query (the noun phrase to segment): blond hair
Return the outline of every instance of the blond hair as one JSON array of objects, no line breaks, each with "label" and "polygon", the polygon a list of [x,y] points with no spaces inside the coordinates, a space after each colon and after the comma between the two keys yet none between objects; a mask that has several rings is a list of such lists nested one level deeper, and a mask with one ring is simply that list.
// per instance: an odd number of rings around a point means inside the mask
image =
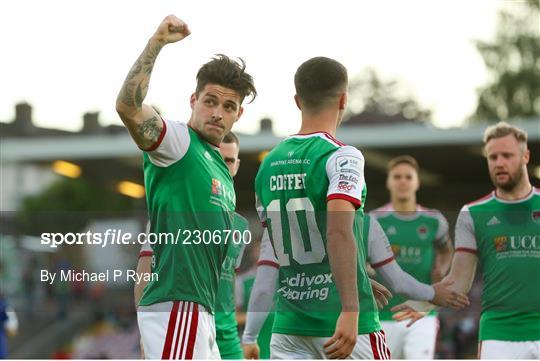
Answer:
[{"label": "blond hair", "polygon": [[517,127],[513,126],[506,122],[502,121],[487,128],[484,133],[484,144],[486,145],[490,140],[495,139],[501,138],[506,136],[511,135],[522,145],[526,147],[528,135],[525,131]]}]

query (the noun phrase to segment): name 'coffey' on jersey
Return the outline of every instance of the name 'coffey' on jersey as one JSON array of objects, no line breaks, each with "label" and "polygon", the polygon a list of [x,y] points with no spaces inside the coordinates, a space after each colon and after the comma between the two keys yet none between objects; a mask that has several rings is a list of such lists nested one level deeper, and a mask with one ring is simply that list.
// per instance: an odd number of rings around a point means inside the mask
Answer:
[{"label": "name 'coffey' on jersey", "polygon": [[[363,205],[366,191],[363,171],[364,161],[362,154],[355,148],[341,144],[328,134],[320,132],[306,135],[294,135],[284,140],[269,153],[261,165],[255,183],[258,210],[261,220],[267,227],[280,268],[277,304],[273,332],[294,335],[325,337],[332,336],[341,308],[340,299],[332,276],[327,253],[326,226],[327,201],[333,199],[346,199],[358,207]],[[359,246],[357,274],[359,297],[372,297],[371,286],[365,270],[365,254]],[[359,334],[377,331],[379,325],[359,325]]]},{"label": "name 'coffey' on jersey", "polygon": [[521,341],[540,341],[540,190],[534,189],[525,199],[514,201],[507,201],[497,198],[494,192],[480,200],[464,206],[459,215],[456,226],[456,251],[464,251],[477,254],[483,275],[482,310],[479,336],[480,340]]}]

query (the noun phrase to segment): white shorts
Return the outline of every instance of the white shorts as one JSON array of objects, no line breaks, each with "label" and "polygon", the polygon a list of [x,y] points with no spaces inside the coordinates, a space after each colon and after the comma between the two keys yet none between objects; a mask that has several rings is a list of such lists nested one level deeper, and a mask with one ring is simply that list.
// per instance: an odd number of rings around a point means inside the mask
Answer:
[{"label": "white shorts", "polygon": [[144,306],[139,306],[137,312],[138,324],[146,359],[220,359],[220,355],[217,347],[214,317],[201,305],[193,302],[181,301],[173,301]]},{"label": "white shorts", "polygon": [[479,343],[478,355],[480,359],[540,359],[540,341],[508,341],[486,340]]},{"label": "white shorts", "polygon": [[397,321],[382,321],[381,323],[387,337],[388,344],[390,348],[393,358],[398,359],[434,359],[436,340],[439,327],[439,322],[436,316],[427,316],[418,321],[408,328],[406,326],[409,321],[395,322]]},{"label": "white shorts", "polygon": [[[273,333],[270,344],[271,359],[326,359],[328,358],[324,351],[324,345],[331,337],[319,337],[290,335]],[[381,359],[386,360],[390,359],[390,351],[387,346],[384,332],[380,331],[369,334],[358,335],[356,345],[348,359]]]}]

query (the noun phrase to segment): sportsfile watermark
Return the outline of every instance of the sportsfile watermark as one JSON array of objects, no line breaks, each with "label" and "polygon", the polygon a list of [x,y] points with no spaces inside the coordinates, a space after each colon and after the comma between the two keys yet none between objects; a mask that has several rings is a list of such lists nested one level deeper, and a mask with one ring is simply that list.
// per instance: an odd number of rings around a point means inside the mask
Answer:
[{"label": "sportsfile watermark", "polygon": [[111,245],[143,245],[147,244],[152,245],[175,245],[179,244],[186,245],[233,244],[237,245],[242,244],[250,244],[252,241],[252,233],[248,230],[195,230],[179,229],[175,232],[145,233],[140,233],[134,234],[130,232],[126,232],[121,229],[108,229],[103,232],[94,232],[90,231],[82,232],[70,232],[66,233],[54,232],[46,232],[41,234],[40,239],[41,244],[52,248],[56,248],[63,245],[90,245],[104,247]]}]

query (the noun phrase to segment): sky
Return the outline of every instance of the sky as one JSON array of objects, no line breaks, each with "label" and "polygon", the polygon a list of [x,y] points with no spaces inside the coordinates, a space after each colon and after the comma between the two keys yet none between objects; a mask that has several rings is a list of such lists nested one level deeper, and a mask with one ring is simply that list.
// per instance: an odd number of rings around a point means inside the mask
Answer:
[{"label": "sky", "polygon": [[163,18],[171,13],[189,24],[192,34],[181,42],[167,45],[160,54],[155,65],[146,102],[157,105],[168,119],[187,121],[190,115],[189,98],[195,87],[195,76],[199,67],[217,53],[244,58],[260,94],[252,104],[245,104],[244,114],[233,129],[247,133],[258,132],[261,117],[273,118],[276,134],[284,135],[299,129],[299,114],[294,103],[293,74],[302,62],[313,56],[327,56],[342,62],[348,69],[350,79],[370,66],[386,78],[398,79],[423,106],[433,109],[434,124],[441,127],[459,126],[474,110],[476,103],[476,89],[489,81],[489,75],[474,44],[474,39],[491,40],[495,35],[497,12],[505,2],[495,0],[461,1],[409,0],[405,1],[309,0],[277,1],[229,0],[225,1],[199,0],[168,1],[164,0],[2,0],[0,4],[0,33],[2,48],[0,75],[0,121],[12,121],[15,102],[26,101],[34,106],[33,118],[37,125],[77,131],[82,127],[82,113],[99,110],[102,124],[121,124],[114,108],[116,96],[128,71]]}]

